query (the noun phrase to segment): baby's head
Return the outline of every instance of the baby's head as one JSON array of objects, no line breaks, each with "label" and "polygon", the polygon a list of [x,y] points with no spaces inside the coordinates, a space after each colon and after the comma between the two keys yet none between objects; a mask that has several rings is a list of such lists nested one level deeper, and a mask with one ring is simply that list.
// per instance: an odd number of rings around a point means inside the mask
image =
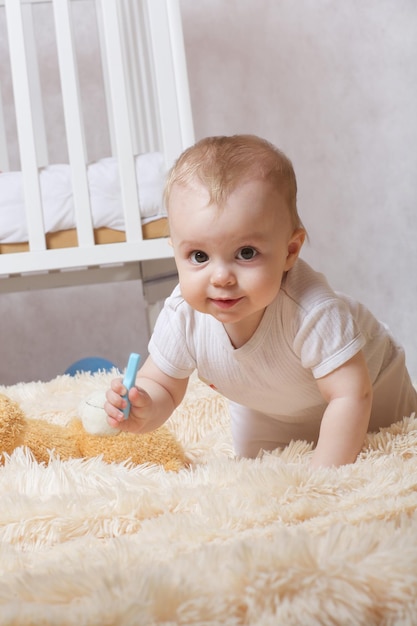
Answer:
[{"label": "baby's head", "polygon": [[215,137],[204,139],[183,153],[171,170],[166,187],[166,198],[172,243],[177,266],[182,297],[192,309],[212,316],[223,324],[233,345],[239,347],[248,341],[258,326],[265,310],[278,295],[284,275],[294,266],[306,236],[296,209],[296,181],[292,165],[285,155],[267,142],[254,136],[243,135],[228,137]]},{"label": "baby's head", "polygon": [[204,138],[183,152],[170,171],[165,188],[165,202],[169,214],[171,191],[175,185],[191,186],[196,183],[205,186],[209,195],[209,203],[222,207],[231,193],[240,185],[251,180],[264,180],[270,184],[284,197],[289,213],[293,229],[303,228],[297,209],[297,187],[296,178],[292,164],[286,155],[266,140],[253,135],[236,135]]}]

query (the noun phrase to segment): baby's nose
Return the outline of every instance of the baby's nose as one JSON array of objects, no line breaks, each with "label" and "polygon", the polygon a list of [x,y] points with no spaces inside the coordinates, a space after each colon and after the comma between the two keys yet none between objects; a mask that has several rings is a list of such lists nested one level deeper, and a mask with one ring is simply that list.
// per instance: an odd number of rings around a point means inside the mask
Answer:
[{"label": "baby's nose", "polygon": [[211,284],[215,286],[221,286],[219,287],[230,285],[236,283],[236,278],[231,268],[226,264],[217,264],[213,269],[211,277]]}]

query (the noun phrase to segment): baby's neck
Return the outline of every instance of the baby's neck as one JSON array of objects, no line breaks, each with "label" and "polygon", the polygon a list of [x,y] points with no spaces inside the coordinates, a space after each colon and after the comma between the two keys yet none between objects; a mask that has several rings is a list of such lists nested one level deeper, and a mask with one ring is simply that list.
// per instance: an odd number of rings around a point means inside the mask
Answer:
[{"label": "baby's neck", "polygon": [[252,337],[255,333],[260,324],[266,309],[264,309],[238,322],[230,324],[224,324],[224,327],[228,335],[232,345],[236,350],[246,344]]}]

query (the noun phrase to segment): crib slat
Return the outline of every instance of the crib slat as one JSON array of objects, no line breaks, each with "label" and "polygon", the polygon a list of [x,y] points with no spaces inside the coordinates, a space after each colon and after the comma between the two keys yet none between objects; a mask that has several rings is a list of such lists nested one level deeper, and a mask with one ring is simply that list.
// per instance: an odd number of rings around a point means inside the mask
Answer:
[{"label": "crib slat", "polygon": [[141,241],[142,237],[140,214],[138,210],[139,204],[131,130],[127,84],[123,63],[124,59],[120,34],[119,19],[117,0],[105,0],[100,6],[102,13],[103,39],[105,47],[105,57],[108,73],[108,84],[114,123],[114,137],[116,152],[115,156],[118,160],[122,200],[125,218],[126,236],[128,242]]},{"label": "crib slat", "polygon": [[32,116],[30,87],[28,75],[28,66],[25,46],[22,9],[20,3],[15,0],[6,0],[5,4],[14,96],[17,127],[26,211],[30,250],[46,250],[45,237],[36,149],[34,121]]},{"label": "crib slat", "polygon": [[79,247],[88,247],[94,245],[94,240],[87,172],[87,156],[85,144],[85,137],[80,99],[80,93],[70,11],[69,0],[52,0],[53,2],[59,66],[68,150],[73,186],[73,192],[78,240]]},{"label": "crib slat", "polygon": [[[178,146],[187,147],[194,142],[194,134],[189,96],[189,90],[180,11],[178,0],[146,0],[151,44],[153,53],[154,71],[162,138],[162,148],[169,168],[178,155]],[[172,94],[176,94],[176,98],[172,99]]]},{"label": "crib slat", "polygon": [[105,61],[106,57],[106,48],[104,36],[103,16],[100,7],[100,0],[96,0],[96,6],[97,24],[100,52],[101,66],[103,77],[105,100],[107,111],[108,125],[111,150],[112,155],[116,154],[116,143],[113,119],[114,119],[111,100],[108,71],[107,65]]},{"label": "crib slat", "polygon": [[6,130],[4,117],[3,106],[2,91],[0,82],[0,171],[8,171],[10,167],[9,163],[9,159],[7,143]]},{"label": "crib slat", "polygon": [[[137,82],[135,78],[137,74],[136,65],[136,55],[132,53],[135,49],[136,40],[141,40],[140,24],[135,23],[135,17],[129,8],[129,0],[119,0],[121,9],[120,16],[122,31],[124,35],[124,43],[123,50],[124,64],[127,69],[127,75],[129,76],[128,93],[128,105],[130,111],[135,111],[135,107],[141,106],[137,98],[137,90],[136,88]],[[146,126],[137,123],[142,119],[142,115],[133,115],[131,119],[132,140],[134,153],[144,152],[148,150],[143,150],[139,147],[141,139],[146,144]],[[134,31],[135,37],[132,36]]]},{"label": "crib slat", "polygon": [[36,44],[34,29],[32,4],[22,4],[22,10],[23,26],[27,56],[28,74],[31,96],[31,106],[33,114],[33,119],[35,131],[35,139],[38,168],[46,166],[49,162],[43,104]]},{"label": "crib slat", "polygon": [[127,44],[126,48],[127,56],[126,62],[130,70],[129,91],[131,98],[131,105],[133,113],[132,118],[135,134],[135,149],[136,153],[155,151],[159,150],[160,144],[159,127],[155,102],[155,86],[152,69],[153,65],[147,29],[147,17],[143,10],[142,5],[135,0],[123,0],[123,30],[126,35]]},{"label": "crib slat", "polygon": [[175,81],[175,93],[177,94],[179,125],[181,133],[181,142],[184,149],[194,143],[195,139],[189,87],[182,21],[179,1],[175,0],[174,2],[165,0],[170,31],[171,49],[171,55],[173,62]]}]

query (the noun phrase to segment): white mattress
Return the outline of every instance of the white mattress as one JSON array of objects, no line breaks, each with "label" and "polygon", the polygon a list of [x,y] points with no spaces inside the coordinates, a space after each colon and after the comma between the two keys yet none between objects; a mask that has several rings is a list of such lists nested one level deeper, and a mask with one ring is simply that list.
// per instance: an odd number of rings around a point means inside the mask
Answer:
[{"label": "white mattress", "polygon": [[[120,181],[117,160],[111,157],[102,159],[88,166],[88,179],[94,228],[107,227],[121,231],[125,230],[122,209]],[[74,207],[70,166],[65,164],[43,167],[40,172],[40,183],[43,207],[45,232],[53,232],[75,228]],[[158,219],[166,215],[163,203],[163,190],[166,173],[163,156],[158,152],[141,154],[135,158],[137,185],[142,221],[144,223]],[[21,172],[2,172],[0,176],[0,243],[16,243],[29,241],[26,224],[22,177]]]}]

